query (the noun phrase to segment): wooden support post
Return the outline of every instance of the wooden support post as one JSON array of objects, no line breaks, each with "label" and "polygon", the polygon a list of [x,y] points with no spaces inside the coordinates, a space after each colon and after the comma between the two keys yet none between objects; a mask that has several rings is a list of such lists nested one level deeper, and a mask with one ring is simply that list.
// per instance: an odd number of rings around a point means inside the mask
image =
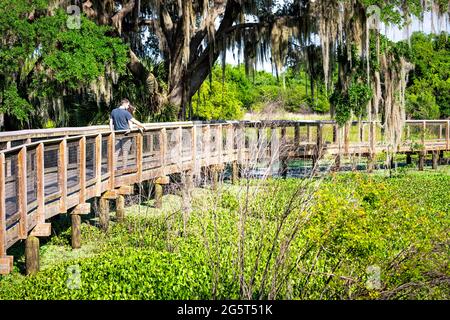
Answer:
[{"label": "wooden support post", "polygon": [[407,153],[406,156],[406,163],[407,165],[411,165],[412,163],[412,158],[411,153]]},{"label": "wooden support post", "polygon": [[425,162],[425,158],[426,152],[424,151],[422,151],[418,153],[419,157],[418,170],[420,171],[424,171]]},{"label": "wooden support post", "polygon": [[333,143],[337,143],[338,141],[338,132],[339,128],[337,124],[334,124],[333,127]]},{"label": "wooden support post", "polygon": [[162,207],[163,188],[163,187],[161,184],[155,183],[155,208],[161,209]]},{"label": "wooden support post", "polygon": [[306,125],[307,131],[307,142],[310,143],[312,138],[312,127],[310,125]]},{"label": "wooden support post", "polygon": [[[68,161],[67,156],[67,142],[65,138],[59,143],[58,166],[58,182],[60,190],[59,213],[67,213],[67,165]],[[81,149],[80,154],[81,156]],[[84,168],[85,170],[85,165]]]},{"label": "wooden support post", "polygon": [[341,167],[341,156],[339,153],[335,158],[335,162],[334,166],[333,171],[339,171]]},{"label": "wooden support post", "polygon": [[395,156],[393,153],[390,157],[390,163],[389,165],[391,169],[395,169]]},{"label": "wooden support post", "polygon": [[237,161],[233,161],[232,164],[232,184],[237,184],[239,181],[239,166]]},{"label": "wooden support post", "polygon": [[125,199],[124,195],[121,194],[120,193],[116,199],[116,218],[117,222],[123,222],[125,219]]},{"label": "wooden support post", "polygon": [[39,238],[34,236],[30,236],[26,239],[25,246],[25,254],[26,270],[26,274],[29,275],[34,275],[38,272],[39,272],[40,267],[39,250],[40,243],[39,245]]},{"label": "wooden support post", "polygon": [[364,139],[364,129],[363,125],[361,121],[359,121],[358,124],[359,139],[359,143],[362,143]]},{"label": "wooden support post", "polygon": [[71,228],[72,244],[72,249],[77,249],[81,248],[81,216],[77,214],[71,214],[71,220],[72,224]]},{"label": "wooden support post", "polygon": [[99,222],[100,226],[103,231],[108,231],[109,225],[109,213],[110,209],[109,204],[109,199],[105,197],[101,197],[100,199],[99,218]]},{"label": "wooden support post", "polygon": [[12,256],[0,256],[0,275],[6,275],[12,272],[13,268],[13,261],[14,257]]},{"label": "wooden support post", "polygon": [[352,164],[352,171],[357,171],[358,167],[358,163],[357,160],[358,158],[356,154],[352,154],[351,158]]},{"label": "wooden support post", "polygon": [[158,177],[154,182],[155,190],[155,208],[159,208],[158,209],[162,208],[163,187],[163,185],[166,185],[170,183],[170,180],[168,176]]},{"label": "wooden support post", "polygon": [[438,168],[438,162],[439,156],[438,158],[439,154],[438,151],[433,151],[432,154],[432,168],[433,170],[437,170]]},{"label": "wooden support post", "polygon": [[375,154],[369,153],[367,160],[367,171],[368,173],[372,173],[374,169],[375,161]]},{"label": "wooden support post", "polygon": [[192,209],[192,205],[191,204],[192,200],[193,182],[193,174],[192,170],[187,170],[189,171],[182,172],[181,176],[182,180],[181,192],[182,202],[183,225],[183,234],[186,235],[187,225]]},{"label": "wooden support post", "polygon": [[27,217],[28,219],[27,210],[27,151],[27,147],[22,147],[18,155],[18,170],[17,174],[18,182],[18,209],[20,217],[19,224],[19,239],[27,239],[28,227]]},{"label": "wooden support post", "polygon": [[194,175],[193,170],[186,170],[184,174],[184,181],[183,185],[190,197],[192,197],[192,193],[194,189]]},{"label": "wooden support post", "polygon": [[211,183],[211,188],[213,191],[217,191],[218,190],[219,180],[219,170],[217,165],[212,165],[211,167],[210,165]]},{"label": "wooden support post", "polygon": [[442,150],[440,150],[439,153],[439,163],[442,165],[446,164],[445,163],[444,155],[444,151]]}]

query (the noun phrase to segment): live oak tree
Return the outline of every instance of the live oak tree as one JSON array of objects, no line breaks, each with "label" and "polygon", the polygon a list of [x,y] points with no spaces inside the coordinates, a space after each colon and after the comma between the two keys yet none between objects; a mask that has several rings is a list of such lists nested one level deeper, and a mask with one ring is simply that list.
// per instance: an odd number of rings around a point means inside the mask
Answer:
[{"label": "live oak tree", "polygon": [[93,112],[78,112],[76,105],[84,105],[89,98],[94,95],[94,100],[110,101],[113,89],[109,84],[117,81],[118,77],[125,72],[128,55],[127,46],[119,39],[110,36],[111,28],[106,26],[99,26],[85,17],[81,17],[82,29],[70,29],[67,24],[68,17],[64,11],[44,0],[20,0],[14,1],[0,0],[0,111],[4,117],[3,127],[7,129],[15,129],[23,127],[39,127],[51,125],[67,125],[67,118],[71,117],[85,123],[92,119]]},{"label": "live oak tree", "polygon": [[[410,24],[412,16],[421,17],[425,11],[430,10],[438,17],[448,11],[448,1],[397,0],[388,2],[377,0],[326,1],[322,0],[313,1],[301,0],[288,1],[256,0],[179,1],[175,0],[157,0],[101,1],[88,0],[83,3],[83,9],[87,16],[99,23],[112,25],[115,29],[131,46],[129,69],[144,85],[150,98],[148,108],[155,110],[166,104],[175,106],[180,119],[186,119],[191,99],[211,73],[211,68],[220,57],[223,61],[229,49],[243,59],[249,73],[263,60],[270,59],[276,72],[280,72],[292,47],[300,53],[302,63],[310,65],[319,60],[322,68],[321,76],[326,92],[334,92],[344,103],[333,103],[333,111],[340,123],[347,121],[352,114],[377,119],[381,110],[388,135],[395,145],[398,141],[404,117],[404,95],[407,77],[412,65],[380,38],[380,34],[374,21],[390,23],[404,26]],[[157,74],[152,74],[140,60],[156,38],[159,47],[155,49],[164,61],[166,86],[159,86],[157,79],[162,78]],[[314,45],[314,35],[319,37],[319,49],[311,52],[309,48]],[[148,42],[140,41],[146,32],[150,34]],[[337,81],[333,83],[333,73],[337,73]],[[311,72],[311,83],[317,74]]]}]

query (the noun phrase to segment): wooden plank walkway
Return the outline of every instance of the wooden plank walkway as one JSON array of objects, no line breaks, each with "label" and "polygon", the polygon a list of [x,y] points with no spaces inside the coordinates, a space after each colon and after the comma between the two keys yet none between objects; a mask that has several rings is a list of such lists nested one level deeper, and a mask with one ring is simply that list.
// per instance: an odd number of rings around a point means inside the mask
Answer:
[{"label": "wooden plank walkway", "polygon": [[[0,133],[0,143],[4,144],[4,150],[0,151],[0,274],[10,272],[5,264],[9,259],[6,253],[8,248],[21,239],[26,239],[34,230],[41,229],[47,219],[83,205],[88,200],[139,182],[160,179],[168,175],[188,171],[200,172],[202,168],[233,163],[244,166],[256,161],[266,162],[272,165],[277,161],[282,171],[287,169],[287,161],[298,158],[316,161],[328,155],[339,157],[343,155],[357,155],[374,159],[375,155],[393,149],[385,142],[383,129],[378,122],[354,122],[341,128],[333,121],[278,121],[242,122],[232,121],[228,122],[191,122],[147,124],[143,134],[133,131],[127,135],[123,132],[111,133],[107,126],[16,131]],[[428,153],[450,151],[450,120],[428,120],[424,121],[407,121],[401,137],[401,142],[396,153],[418,153],[422,159]]]}]

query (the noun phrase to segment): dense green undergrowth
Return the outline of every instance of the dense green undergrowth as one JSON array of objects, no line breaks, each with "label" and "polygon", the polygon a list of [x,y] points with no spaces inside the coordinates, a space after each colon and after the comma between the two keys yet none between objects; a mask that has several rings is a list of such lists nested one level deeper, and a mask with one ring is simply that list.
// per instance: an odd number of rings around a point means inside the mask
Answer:
[{"label": "dense green undergrowth", "polygon": [[[244,180],[239,187],[226,185],[215,195],[206,190],[196,190],[189,219],[176,208],[160,211],[143,206],[130,209],[125,223],[112,225],[107,235],[88,223],[83,224],[84,249],[71,257],[70,242],[70,228],[54,237],[40,249],[45,267],[37,276],[24,276],[17,272],[0,280],[0,299],[212,299],[267,298],[286,299],[450,299],[448,254],[449,244],[448,234],[450,213],[450,175],[443,173],[406,173],[390,178],[375,175],[355,174],[334,175],[322,180],[272,180],[247,184]],[[63,255],[56,248],[68,254]]]}]

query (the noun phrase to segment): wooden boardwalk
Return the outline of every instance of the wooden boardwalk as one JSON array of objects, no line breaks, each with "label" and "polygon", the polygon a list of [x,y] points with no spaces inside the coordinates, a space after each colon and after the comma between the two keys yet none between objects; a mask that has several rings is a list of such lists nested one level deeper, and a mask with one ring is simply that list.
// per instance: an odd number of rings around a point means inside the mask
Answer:
[{"label": "wooden boardwalk", "polygon": [[[340,129],[334,121],[263,121],[259,122],[188,122],[147,124],[144,133],[134,131],[126,135],[122,132],[111,133],[107,126],[16,131],[0,133],[0,145],[4,146],[0,154],[0,274],[8,274],[11,270],[13,258],[7,255],[7,249],[17,242],[32,237],[50,236],[50,224],[45,221],[56,215],[70,211],[74,216],[89,212],[88,200],[97,197],[115,199],[126,193],[131,193],[131,185],[144,181],[165,182],[168,175],[185,172],[195,173],[206,167],[233,164],[233,168],[264,160],[273,166],[277,161],[281,170],[286,170],[288,160],[303,158],[316,162],[325,156],[332,156],[339,160],[342,155],[357,155],[367,157],[370,165],[376,154],[393,150],[385,141],[382,127],[376,122],[354,122]],[[433,161],[444,151],[450,151],[450,120],[428,120],[424,121],[407,121],[402,134],[402,141],[396,152],[409,154],[417,152],[422,166],[427,153],[433,154]]]}]

